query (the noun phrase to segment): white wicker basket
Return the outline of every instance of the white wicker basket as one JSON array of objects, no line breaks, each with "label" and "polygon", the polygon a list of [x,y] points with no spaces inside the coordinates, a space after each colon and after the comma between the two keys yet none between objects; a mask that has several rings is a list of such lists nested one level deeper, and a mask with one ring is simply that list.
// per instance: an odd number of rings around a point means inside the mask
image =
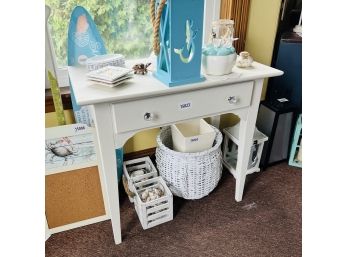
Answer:
[{"label": "white wicker basket", "polygon": [[199,199],[209,194],[217,185],[221,177],[222,171],[222,155],[220,147],[222,142],[222,135],[220,131],[214,127],[213,127],[216,133],[216,137],[214,141],[213,147],[205,151],[194,153],[184,153],[171,150],[173,145],[170,127],[164,127],[157,137],[156,160],[158,171],[167,184],[174,195],[187,199]]}]

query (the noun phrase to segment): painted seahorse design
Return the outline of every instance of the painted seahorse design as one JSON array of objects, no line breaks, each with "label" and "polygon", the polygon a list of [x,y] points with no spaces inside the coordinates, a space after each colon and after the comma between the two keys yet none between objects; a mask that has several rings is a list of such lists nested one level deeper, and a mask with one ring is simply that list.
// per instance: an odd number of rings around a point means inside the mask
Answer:
[{"label": "painted seahorse design", "polygon": [[186,41],[185,39],[186,44],[186,48],[189,54],[186,58],[183,54],[183,53],[185,46],[184,46],[180,49],[174,48],[174,52],[179,55],[180,59],[183,63],[189,63],[193,58],[195,52],[195,48],[194,39],[196,37],[197,31],[194,31],[193,28],[193,21],[189,20],[187,20],[186,23]]}]

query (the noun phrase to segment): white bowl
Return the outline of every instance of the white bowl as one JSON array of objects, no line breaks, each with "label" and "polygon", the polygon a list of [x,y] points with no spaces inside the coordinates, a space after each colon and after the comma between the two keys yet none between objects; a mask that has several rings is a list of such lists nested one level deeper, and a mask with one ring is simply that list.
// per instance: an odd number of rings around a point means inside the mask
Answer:
[{"label": "white bowl", "polygon": [[238,54],[234,53],[229,55],[223,56],[212,56],[202,55],[202,64],[204,73],[208,75],[216,75],[214,76],[224,75],[228,74],[232,72],[232,69],[236,62],[237,55]]}]

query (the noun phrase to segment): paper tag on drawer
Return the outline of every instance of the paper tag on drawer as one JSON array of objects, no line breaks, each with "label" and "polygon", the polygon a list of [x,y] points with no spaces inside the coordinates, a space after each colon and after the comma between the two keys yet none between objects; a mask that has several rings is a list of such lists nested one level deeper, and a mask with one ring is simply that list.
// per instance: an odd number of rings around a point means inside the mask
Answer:
[{"label": "paper tag on drawer", "polygon": [[184,102],[179,104],[178,107],[179,105],[179,110],[183,110],[190,109],[192,106],[192,102],[190,101],[186,102]]}]

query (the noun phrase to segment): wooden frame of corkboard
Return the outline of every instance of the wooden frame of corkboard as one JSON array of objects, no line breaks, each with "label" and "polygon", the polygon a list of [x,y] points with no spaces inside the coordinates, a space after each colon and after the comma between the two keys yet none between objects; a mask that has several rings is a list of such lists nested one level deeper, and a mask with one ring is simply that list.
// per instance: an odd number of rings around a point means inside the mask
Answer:
[{"label": "wooden frame of corkboard", "polygon": [[82,124],[74,124],[46,129],[45,151],[46,157],[45,162],[45,212],[49,233],[52,234],[79,227],[102,221],[109,219],[109,208],[106,199],[105,181],[103,175],[98,168],[98,163],[95,144],[95,134],[94,129]]}]

